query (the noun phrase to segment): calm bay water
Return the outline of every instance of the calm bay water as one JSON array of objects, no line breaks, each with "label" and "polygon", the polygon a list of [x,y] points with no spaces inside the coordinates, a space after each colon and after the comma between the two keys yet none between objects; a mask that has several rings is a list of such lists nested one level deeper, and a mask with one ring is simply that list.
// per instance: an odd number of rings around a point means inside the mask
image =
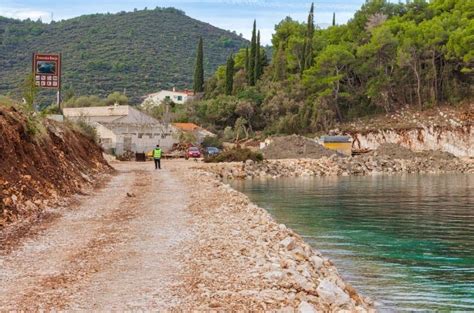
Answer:
[{"label": "calm bay water", "polygon": [[268,210],[278,222],[285,224],[299,233],[309,243],[333,261],[344,278],[361,292],[375,300],[379,309],[383,311],[432,311],[474,311],[474,175],[407,175],[403,176],[393,176],[260,180],[236,182],[232,186],[248,195],[254,202]]}]

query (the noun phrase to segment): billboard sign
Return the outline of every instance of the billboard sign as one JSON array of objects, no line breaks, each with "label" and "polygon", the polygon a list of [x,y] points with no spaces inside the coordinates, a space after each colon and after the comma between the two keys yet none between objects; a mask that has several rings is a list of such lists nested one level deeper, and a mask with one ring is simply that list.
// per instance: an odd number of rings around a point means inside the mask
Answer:
[{"label": "billboard sign", "polygon": [[61,54],[41,54],[33,53],[33,72],[35,79],[36,84],[38,87],[45,88],[60,89],[61,79]]}]

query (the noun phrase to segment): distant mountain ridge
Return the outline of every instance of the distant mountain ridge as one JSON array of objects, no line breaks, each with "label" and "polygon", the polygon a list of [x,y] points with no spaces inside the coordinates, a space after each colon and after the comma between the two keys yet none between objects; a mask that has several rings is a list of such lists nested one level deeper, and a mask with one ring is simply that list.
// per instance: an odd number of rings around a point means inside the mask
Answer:
[{"label": "distant mountain ridge", "polygon": [[[225,63],[228,56],[248,44],[246,40],[234,33],[217,28],[209,24],[188,17],[182,11],[172,8],[157,8],[152,10],[138,10],[113,14],[100,14],[88,15],[49,24],[27,20],[23,21],[0,17],[0,94],[12,93],[19,97],[21,83],[31,70],[31,56],[34,51],[45,53],[61,52],[63,57],[63,91],[77,95],[97,95],[104,96],[114,91],[125,91],[135,104],[139,101],[141,96],[165,88],[191,88],[198,36],[204,37],[204,68],[207,75],[212,74],[218,66]],[[49,92],[42,91],[43,98]],[[47,97],[50,102],[55,98]]]}]

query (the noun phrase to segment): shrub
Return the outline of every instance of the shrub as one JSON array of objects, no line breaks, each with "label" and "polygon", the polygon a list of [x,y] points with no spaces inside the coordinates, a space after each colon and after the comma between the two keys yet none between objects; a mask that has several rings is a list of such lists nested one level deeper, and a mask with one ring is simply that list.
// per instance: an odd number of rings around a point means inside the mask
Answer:
[{"label": "shrub", "polygon": [[79,132],[88,138],[92,140],[97,143],[99,138],[97,131],[95,127],[87,123],[84,119],[81,118],[76,121],[66,120],[66,126],[67,124],[70,128],[75,130]]},{"label": "shrub", "polygon": [[208,147],[213,147],[222,148],[223,145],[221,140],[216,136],[206,136],[203,140],[201,145],[205,148]]},{"label": "shrub", "polygon": [[261,153],[252,151],[247,148],[239,148],[239,147],[226,150],[219,154],[215,156],[206,157],[203,162],[209,163],[232,162],[244,162],[248,160],[251,160],[255,162],[259,162],[263,161],[263,156]]},{"label": "shrub", "polygon": [[26,121],[25,128],[26,126],[26,131],[30,136],[35,138],[39,138],[43,136],[47,133],[46,130],[45,126],[44,126],[42,117],[38,115],[30,113],[26,113]]}]

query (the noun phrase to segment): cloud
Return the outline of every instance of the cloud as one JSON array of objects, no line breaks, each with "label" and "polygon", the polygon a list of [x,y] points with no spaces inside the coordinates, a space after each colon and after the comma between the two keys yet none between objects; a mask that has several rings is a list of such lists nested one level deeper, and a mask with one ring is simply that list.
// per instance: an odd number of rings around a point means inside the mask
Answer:
[{"label": "cloud", "polygon": [[0,16],[17,19],[24,20],[29,18],[33,20],[36,20],[40,19],[45,22],[46,22],[51,20],[51,16],[50,12],[39,10],[24,8],[21,9],[17,8],[8,8],[0,7]]}]

